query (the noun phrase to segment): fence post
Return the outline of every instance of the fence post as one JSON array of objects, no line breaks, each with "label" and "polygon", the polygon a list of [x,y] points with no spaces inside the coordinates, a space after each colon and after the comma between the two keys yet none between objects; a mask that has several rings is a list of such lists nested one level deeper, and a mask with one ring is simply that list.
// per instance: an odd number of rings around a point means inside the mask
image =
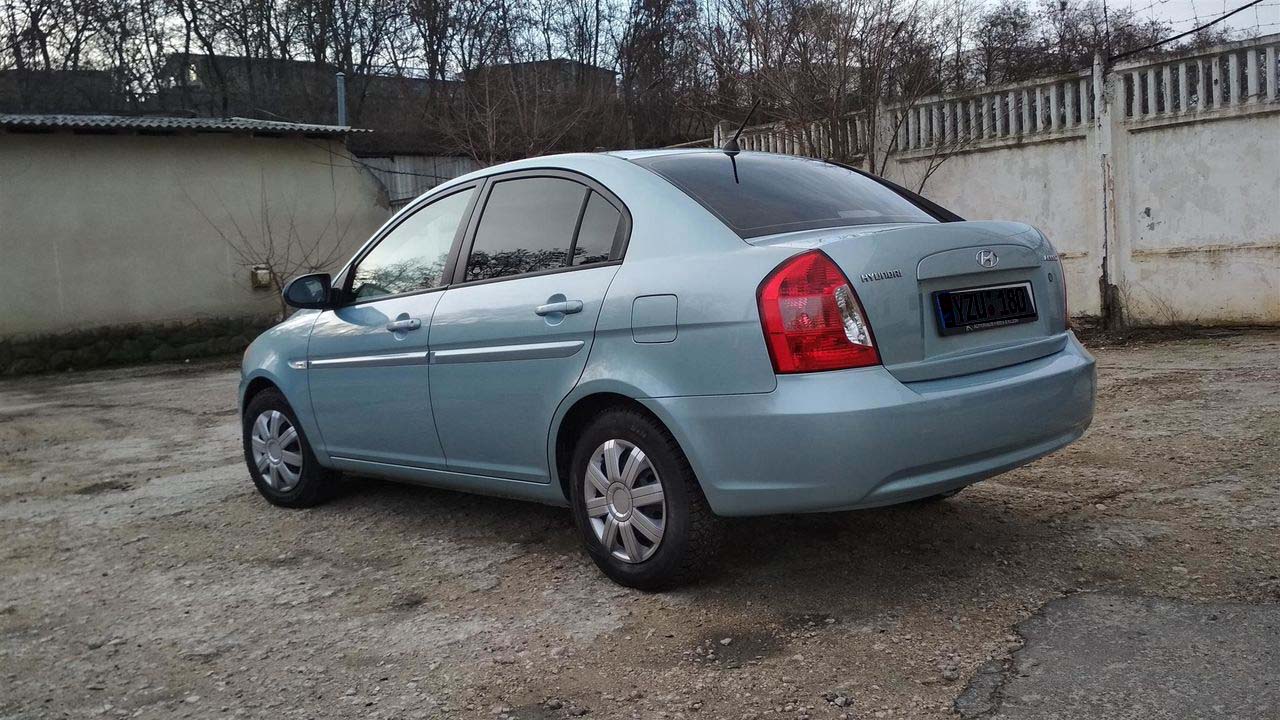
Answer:
[{"label": "fence post", "polygon": [[[1114,133],[1124,117],[1124,75],[1109,71],[1100,54],[1095,54],[1093,63],[1094,117],[1100,200],[1099,231],[1101,256],[1099,283],[1101,317],[1106,327],[1115,328],[1122,324],[1122,310],[1120,299],[1121,276],[1123,264],[1120,260],[1118,236],[1119,223],[1115,190]],[[1135,83],[1135,97],[1140,93],[1140,85]],[[1115,102],[1120,104],[1120,112],[1116,113]],[[1121,125],[1118,132],[1126,132]]]},{"label": "fence post", "polygon": [[733,122],[728,120],[721,120],[715,125],[713,133],[713,147],[720,148],[730,138],[737,129],[737,125]]}]

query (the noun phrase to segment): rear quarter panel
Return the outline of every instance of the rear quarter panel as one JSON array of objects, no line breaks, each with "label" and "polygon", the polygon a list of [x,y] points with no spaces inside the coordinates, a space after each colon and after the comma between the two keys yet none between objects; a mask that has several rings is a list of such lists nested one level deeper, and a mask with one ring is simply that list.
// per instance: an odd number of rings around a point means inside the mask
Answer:
[{"label": "rear quarter panel", "polygon": [[[587,156],[579,165],[566,159],[565,167],[587,173],[619,196],[632,215],[632,230],[625,258],[605,297],[588,361],[580,381],[561,404],[549,430],[548,449],[553,476],[555,441],[562,418],[578,400],[597,393],[617,393],[637,400],[657,397],[769,393],[778,383],[763,338],[756,299],[757,286],[769,272],[798,249],[787,247],[755,247],[745,242],[693,200],[655,174],[628,161],[609,156]],[[676,332],[668,342],[638,342],[632,326],[635,298],[652,295],[676,295]]]},{"label": "rear quarter panel", "polygon": [[[784,258],[796,252],[793,248],[758,248],[747,244],[688,196],[648,170],[618,158],[609,158],[610,172],[596,171],[590,174],[616,193],[632,215],[632,231],[623,263],[608,290],[597,326],[594,345],[576,393],[628,390],[631,397],[651,397],[770,392],[777,383],[762,335],[755,294],[760,281]],[[674,337],[667,342],[638,342],[632,326],[635,299],[647,295],[672,295],[676,296],[676,325]]]}]

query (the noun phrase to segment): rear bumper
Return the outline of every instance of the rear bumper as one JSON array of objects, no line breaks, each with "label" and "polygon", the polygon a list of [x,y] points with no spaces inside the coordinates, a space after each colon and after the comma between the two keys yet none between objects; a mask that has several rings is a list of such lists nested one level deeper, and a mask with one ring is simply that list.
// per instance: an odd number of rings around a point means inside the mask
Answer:
[{"label": "rear bumper", "polygon": [[1096,363],[1072,335],[1062,352],[995,370],[946,379],[903,384],[882,367],[779,377],[776,391],[765,394],[656,398],[643,401],[669,426],[688,456],[715,513],[730,516],[841,510],[887,505],[918,499],[966,485],[1027,463],[1079,439],[1093,418]]}]

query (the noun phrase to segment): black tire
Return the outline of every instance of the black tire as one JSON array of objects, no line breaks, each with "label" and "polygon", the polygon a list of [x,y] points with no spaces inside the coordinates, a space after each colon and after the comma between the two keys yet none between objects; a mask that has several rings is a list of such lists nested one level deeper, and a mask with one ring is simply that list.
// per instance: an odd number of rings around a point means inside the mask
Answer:
[{"label": "black tire", "polygon": [[[668,431],[648,415],[634,408],[614,408],[603,411],[590,422],[577,440],[571,462],[570,497],[574,518],[588,554],[605,574],[619,584],[646,591],[664,590],[691,582],[707,569],[720,544],[721,523],[711,510],[684,453]],[[661,539],[653,547],[651,555],[637,563],[620,559],[606,549],[588,515],[585,486],[587,467],[596,451],[608,440],[622,440],[643,451],[653,469],[648,482],[660,482],[664,505]]]},{"label": "black tire", "polygon": [[[254,484],[262,495],[274,505],[293,508],[313,507],[329,499],[336,487],[340,473],[321,466],[316,459],[309,443],[294,413],[282,394],[273,388],[264,390],[254,396],[246,406],[242,419],[242,439],[246,464]],[[252,440],[253,426],[259,416],[272,411],[279,412],[297,432],[297,443],[295,452],[301,456],[301,465],[296,483],[284,489],[273,487],[259,470],[254,455]]]}]

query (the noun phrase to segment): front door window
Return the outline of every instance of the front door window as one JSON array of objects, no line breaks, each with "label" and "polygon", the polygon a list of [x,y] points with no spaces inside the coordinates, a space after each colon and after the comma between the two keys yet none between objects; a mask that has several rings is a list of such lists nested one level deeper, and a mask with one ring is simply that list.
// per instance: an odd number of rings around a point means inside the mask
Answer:
[{"label": "front door window", "polygon": [[443,198],[419,210],[400,223],[360,260],[354,270],[351,288],[352,297],[359,300],[431,289],[447,284],[443,275],[453,241],[474,190],[468,189]]}]

